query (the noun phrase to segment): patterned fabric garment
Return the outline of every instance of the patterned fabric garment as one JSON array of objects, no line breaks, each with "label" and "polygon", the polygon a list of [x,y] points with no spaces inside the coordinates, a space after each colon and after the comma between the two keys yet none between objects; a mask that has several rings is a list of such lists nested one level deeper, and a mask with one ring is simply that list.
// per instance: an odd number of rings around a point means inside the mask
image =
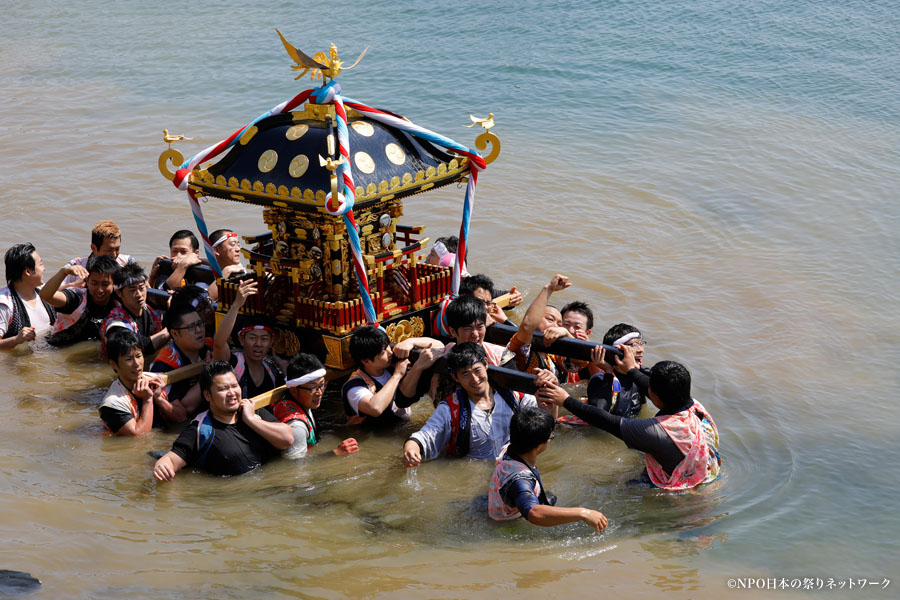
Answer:
[{"label": "patterned fabric garment", "polygon": [[653,484],[660,488],[670,490],[680,490],[692,488],[717,478],[720,472],[721,460],[718,453],[719,438],[716,426],[709,414],[699,402],[695,401],[689,409],[670,415],[657,416],[656,419],[679,449],[684,454],[684,458],[669,476],[660,464],[649,454],[644,454],[648,475]]}]

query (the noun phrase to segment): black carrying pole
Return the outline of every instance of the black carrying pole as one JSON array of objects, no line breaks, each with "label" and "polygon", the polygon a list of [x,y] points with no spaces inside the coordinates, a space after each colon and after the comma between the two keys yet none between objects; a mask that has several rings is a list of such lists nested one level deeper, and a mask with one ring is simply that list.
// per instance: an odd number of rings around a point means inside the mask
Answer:
[{"label": "black carrying pole", "polygon": [[[540,352],[544,352],[577,360],[590,361],[593,348],[601,345],[606,351],[606,357],[616,356],[622,359],[623,353],[612,346],[589,341],[580,340],[573,337],[567,337],[561,338],[548,347],[544,342],[543,334],[535,332],[532,339],[532,349]],[[503,324],[494,324],[486,329],[485,341],[501,345],[506,345],[517,331],[516,327]]]}]

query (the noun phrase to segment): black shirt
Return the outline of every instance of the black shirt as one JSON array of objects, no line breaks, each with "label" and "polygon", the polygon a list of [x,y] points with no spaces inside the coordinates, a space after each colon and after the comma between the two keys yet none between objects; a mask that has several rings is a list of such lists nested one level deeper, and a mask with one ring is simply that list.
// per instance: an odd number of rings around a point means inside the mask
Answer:
[{"label": "black shirt", "polygon": [[[631,419],[611,414],[602,407],[610,405],[607,396],[611,394],[613,374],[597,373],[591,380],[588,386],[588,404],[583,403],[571,397],[566,399],[564,406],[570,412],[590,424],[604,430],[625,442],[629,448],[651,454],[669,475],[685,457],[655,418],[645,419]],[[647,376],[634,369],[628,373],[641,385],[647,381]],[[660,411],[656,415],[671,414],[689,408],[686,406],[671,413]]]},{"label": "black shirt", "polygon": [[[205,463],[202,468],[209,473],[216,475],[236,475],[244,473],[280,455],[280,451],[248,426],[239,414],[236,424],[226,424],[209,415],[214,434],[211,445],[206,455]],[[198,448],[198,422],[193,421],[179,436],[173,445],[172,451],[192,466],[202,454],[203,449]],[[262,409],[255,412],[264,420],[270,422],[280,422],[270,413]]]},{"label": "black shirt", "polygon": [[87,340],[95,340],[100,339],[100,328],[103,321],[116,304],[112,295],[106,305],[102,306],[95,304],[87,289],[78,290],[70,288],[62,291],[66,298],[66,302],[64,306],[56,309],[59,314],[71,314],[80,306],[84,294],[87,294],[87,303],[84,312],[79,319],[69,327],[50,336],[47,341],[54,346],[64,346]]}]

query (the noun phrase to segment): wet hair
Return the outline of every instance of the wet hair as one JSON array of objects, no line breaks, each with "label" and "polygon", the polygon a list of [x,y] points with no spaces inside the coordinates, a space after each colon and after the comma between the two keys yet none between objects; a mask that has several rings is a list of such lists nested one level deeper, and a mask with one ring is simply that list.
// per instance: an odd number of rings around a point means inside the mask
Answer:
[{"label": "wet hair", "polygon": [[35,262],[33,254],[36,250],[33,244],[28,242],[14,245],[7,250],[4,256],[7,282],[11,285],[22,279],[26,269],[35,269]]},{"label": "wet hair", "polygon": [[208,291],[196,285],[191,284],[180,287],[172,294],[170,302],[170,310],[179,305],[193,306],[193,303],[197,298],[208,297]]},{"label": "wet hair", "polygon": [[565,305],[561,310],[561,314],[565,319],[565,315],[570,312],[574,312],[585,316],[587,320],[587,329],[589,330],[593,329],[594,320],[593,313],[589,306],[585,302],[579,301],[574,301]]},{"label": "wet hair", "polygon": [[199,385],[202,392],[206,392],[210,390],[213,383],[213,379],[218,376],[228,373],[234,373],[233,367],[227,361],[213,360],[205,366],[200,375],[199,381]]},{"label": "wet hair", "polygon": [[209,237],[210,243],[213,244],[217,241],[226,233],[235,233],[232,229],[227,228],[223,228],[213,232]]},{"label": "wet hair", "polygon": [[112,220],[103,220],[96,223],[93,228],[91,234],[91,242],[98,250],[102,247],[103,243],[106,239],[116,239],[121,237],[121,233],[119,228]]},{"label": "wet hair", "polygon": [[457,296],[448,305],[446,311],[447,324],[450,328],[455,329],[470,325],[476,322],[486,323],[487,319],[487,315],[484,303],[472,296]]},{"label": "wet hair", "polygon": [[191,246],[192,250],[197,251],[199,248],[199,242],[197,238],[194,233],[189,230],[184,229],[175,232],[171,237],[169,241],[169,247],[171,247],[174,242],[178,240],[185,239],[189,239]]},{"label": "wet hair", "polygon": [[287,366],[285,375],[288,380],[295,379],[324,368],[320,360],[314,355],[306,353],[299,353],[291,360]]},{"label": "wet hair", "polygon": [[115,274],[119,269],[120,267],[116,260],[110,256],[106,255],[98,255],[89,257],[86,267],[87,271],[91,274],[109,275],[114,278]]},{"label": "wet hair", "polygon": [[361,365],[363,360],[372,360],[390,344],[390,340],[384,331],[372,325],[366,325],[354,331],[349,342],[349,351],[350,355],[357,364]]},{"label": "wet hair", "polygon": [[651,368],[649,378],[649,388],[660,398],[665,409],[677,409],[688,403],[691,399],[691,374],[682,364],[672,361],[660,361]]},{"label": "wet hair", "polygon": [[486,290],[493,298],[495,288],[492,280],[487,275],[481,274],[471,275],[462,279],[459,288],[459,295],[464,296],[473,296],[476,289],[480,288]]},{"label": "wet hair", "polygon": [[449,373],[456,373],[461,370],[480,362],[487,366],[487,361],[486,354],[482,346],[473,342],[466,342],[459,344],[454,344],[446,357],[446,362]]},{"label": "wet hair", "polygon": [[555,426],[555,421],[552,415],[534,406],[524,406],[514,414],[510,422],[509,431],[509,452],[520,456],[536,448],[549,440]]},{"label": "wet hair", "polygon": [[165,313],[163,317],[163,326],[170,330],[170,331],[184,325],[184,317],[191,313],[197,312],[197,309],[189,304],[183,303],[178,303],[170,307]]},{"label": "wet hair", "polygon": [[122,284],[130,279],[137,279],[144,278],[146,281],[146,274],[143,268],[136,262],[131,262],[119,268],[114,274],[113,279],[114,283],[117,288]]},{"label": "wet hair", "polygon": [[625,323],[620,323],[611,327],[604,336],[602,344],[611,345],[617,340],[627,334],[634,332],[641,333],[640,330],[633,326]]},{"label": "wet hair", "polygon": [[118,327],[111,330],[107,340],[106,350],[108,359],[117,364],[119,358],[135,348],[143,350],[143,343],[140,336],[136,332],[124,328]]}]

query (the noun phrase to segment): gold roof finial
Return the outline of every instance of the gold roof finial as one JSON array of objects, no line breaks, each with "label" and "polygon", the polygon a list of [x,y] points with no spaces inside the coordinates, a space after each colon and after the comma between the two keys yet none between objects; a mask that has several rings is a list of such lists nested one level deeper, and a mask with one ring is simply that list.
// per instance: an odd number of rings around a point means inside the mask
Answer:
[{"label": "gold roof finial", "polygon": [[183,140],[193,140],[193,138],[189,138],[182,134],[180,135],[170,135],[167,129],[163,129],[163,139],[169,146],[171,149],[171,144]]},{"label": "gold roof finial", "polygon": [[484,118],[475,117],[471,112],[469,115],[472,124],[465,126],[470,128],[477,124],[481,125],[487,132],[495,125],[494,120],[494,113],[489,113],[488,117]]},{"label": "gold roof finial", "polygon": [[343,61],[339,60],[336,44],[331,44],[327,55],[323,52],[319,52],[312,58],[296,48],[287,41],[278,29],[276,30],[288,54],[297,64],[290,68],[295,71],[301,71],[294,79],[299,79],[309,72],[311,79],[334,79],[341,71],[351,69],[358,65],[370,47],[367,46],[352,65],[348,67],[343,67]]}]

